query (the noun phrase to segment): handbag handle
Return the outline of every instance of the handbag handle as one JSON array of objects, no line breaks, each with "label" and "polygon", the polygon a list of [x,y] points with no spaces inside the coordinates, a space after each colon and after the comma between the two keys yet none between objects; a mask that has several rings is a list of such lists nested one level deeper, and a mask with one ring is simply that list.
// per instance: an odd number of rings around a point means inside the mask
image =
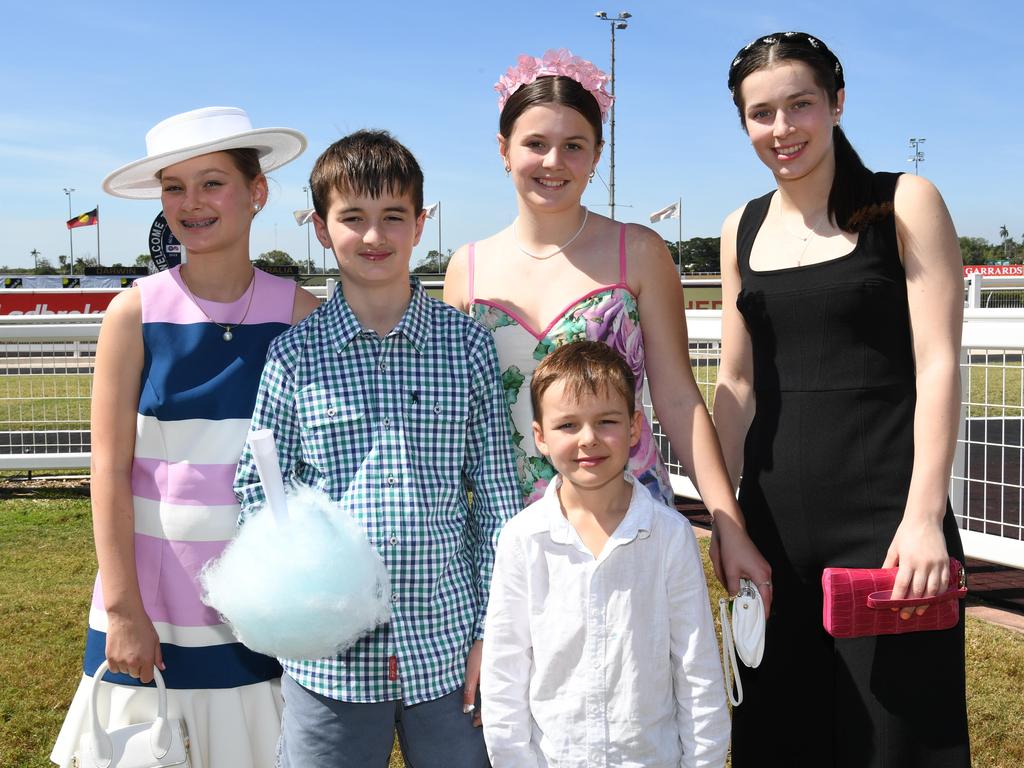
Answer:
[{"label": "handbag handle", "polygon": [[742,684],[738,671],[738,665],[734,641],[731,629],[731,622],[727,600],[719,597],[719,605],[722,640],[722,654],[724,678],[729,701],[735,708],[743,702],[743,691]]},{"label": "handbag handle", "polygon": [[957,581],[956,585],[949,587],[946,591],[930,597],[905,598],[897,600],[891,599],[892,589],[880,591],[869,594],[866,600],[867,606],[874,609],[893,609],[931,605],[955,599],[962,599],[967,595],[966,570],[959,561],[951,558],[951,577]]},{"label": "handbag handle", "polygon": [[966,596],[968,591],[966,587],[953,587],[942,593],[928,597],[906,598],[895,600],[891,598],[892,590],[887,590],[871,593],[866,600],[868,607],[875,609],[890,609],[931,605],[955,599],[962,599]]},{"label": "handbag handle", "polygon": [[[94,672],[90,704],[90,722],[92,741],[92,748],[98,768],[109,768],[113,759],[113,745],[109,735],[99,722],[98,711],[99,682],[110,669],[105,659]],[[150,748],[155,760],[162,759],[169,751],[172,740],[171,729],[167,721],[167,696],[165,683],[159,669],[154,666],[153,670],[158,696],[158,713],[150,729]]]}]

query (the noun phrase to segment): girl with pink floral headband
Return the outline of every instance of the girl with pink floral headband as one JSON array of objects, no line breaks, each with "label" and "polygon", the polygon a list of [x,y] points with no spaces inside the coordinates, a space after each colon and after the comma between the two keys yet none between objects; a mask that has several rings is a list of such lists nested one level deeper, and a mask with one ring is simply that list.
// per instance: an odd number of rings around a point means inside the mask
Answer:
[{"label": "girl with pink floral headband", "polygon": [[[531,434],[532,413],[527,392],[534,368],[551,349],[579,339],[601,340],[613,347],[628,361],[636,376],[638,405],[646,376],[658,417],[684,467],[699,485],[712,510],[735,505],[713,427],[690,369],[681,284],[663,238],[645,226],[616,222],[584,207],[580,201],[596,171],[604,145],[602,126],[613,101],[607,90],[608,77],[592,63],[562,49],[536,57],[524,55],[497,81],[499,116],[498,147],[503,166],[515,192],[518,216],[501,232],[458,249],[448,267],[444,295],[447,302],[467,312],[493,332],[509,403],[520,484],[527,503],[538,499],[555,473],[549,462],[538,453]],[[641,440],[631,453],[628,468],[657,498],[672,504],[672,485],[649,424],[644,420]],[[752,576],[767,581],[767,565]]]}]

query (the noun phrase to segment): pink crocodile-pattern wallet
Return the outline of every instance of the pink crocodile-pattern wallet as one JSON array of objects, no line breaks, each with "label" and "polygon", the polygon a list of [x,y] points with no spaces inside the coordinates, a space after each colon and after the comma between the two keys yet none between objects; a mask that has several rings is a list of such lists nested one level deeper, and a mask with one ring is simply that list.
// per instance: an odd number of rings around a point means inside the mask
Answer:
[{"label": "pink crocodile-pattern wallet", "polygon": [[[967,595],[965,570],[958,560],[950,558],[949,589],[933,597],[892,600],[891,595],[898,568],[878,569],[829,567],[824,569],[822,576],[824,628],[835,638],[845,638],[946,629],[956,625],[959,619],[959,601]],[[905,620],[900,618],[899,608],[929,605],[928,611]]]}]

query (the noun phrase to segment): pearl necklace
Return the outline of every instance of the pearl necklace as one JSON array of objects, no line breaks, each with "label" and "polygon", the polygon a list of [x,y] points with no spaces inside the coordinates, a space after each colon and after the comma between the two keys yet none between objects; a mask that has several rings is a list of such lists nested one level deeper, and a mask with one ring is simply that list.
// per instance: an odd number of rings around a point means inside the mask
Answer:
[{"label": "pearl necklace", "polygon": [[237,327],[242,324],[247,316],[250,309],[255,291],[255,272],[254,270],[248,289],[249,297],[244,313],[238,322],[231,324],[226,324],[218,322],[211,317],[197,300],[188,285],[183,275],[181,275],[182,282],[189,297],[195,305],[211,323],[223,329],[222,339],[226,342],[230,342],[233,338],[232,329]]},{"label": "pearl necklace", "polygon": [[573,236],[567,241],[549,254],[544,256],[539,256],[528,250],[521,245],[518,235],[516,226],[518,218],[512,222],[512,232],[515,243],[519,251],[525,255],[536,260],[546,260],[563,251],[568,247],[580,236],[584,229],[589,216],[589,211],[585,206],[583,209],[585,213],[583,220],[579,228]]}]

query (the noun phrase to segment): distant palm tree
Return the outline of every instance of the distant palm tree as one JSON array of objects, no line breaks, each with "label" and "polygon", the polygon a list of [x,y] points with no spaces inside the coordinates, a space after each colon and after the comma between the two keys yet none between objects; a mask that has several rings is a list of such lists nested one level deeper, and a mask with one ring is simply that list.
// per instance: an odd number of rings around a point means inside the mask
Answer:
[{"label": "distant palm tree", "polygon": [[1000,227],[999,235],[1002,240],[1004,255],[1004,261],[1009,261],[1009,244],[1010,240],[1009,235],[1009,231],[1005,224]]}]

